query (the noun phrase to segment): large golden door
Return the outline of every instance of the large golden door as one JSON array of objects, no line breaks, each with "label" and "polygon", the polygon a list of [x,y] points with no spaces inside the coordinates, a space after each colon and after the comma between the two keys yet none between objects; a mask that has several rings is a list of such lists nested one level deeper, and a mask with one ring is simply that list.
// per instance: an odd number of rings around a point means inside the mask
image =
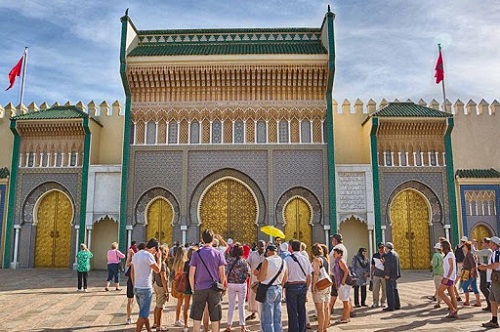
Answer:
[{"label": "large golden door", "polygon": [[307,250],[310,251],[312,244],[312,228],[310,224],[311,216],[311,212],[309,207],[305,200],[296,196],[286,204],[284,213],[285,215],[285,225],[284,229],[285,237],[287,241],[291,239],[299,240],[307,245]]},{"label": "large golden door", "polygon": [[251,243],[257,239],[257,228],[256,224],[257,216],[257,204],[254,197],[248,188],[236,180],[230,179],[225,179],[211,186],[205,194],[202,199],[200,207],[200,217],[201,221],[200,234],[204,230],[210,228],[216,233],[221,235],[224,239],[232,238],[235,241],[243,243]]},{"label": "large golden door", "polygon": [[172,223],[174,215],[173,209],[169,203],[165,200],[161,198],[157,198],[149,207],[147,213],[146,241],[152,238],[158,239],[161,244],[166,243],[172,246],[173,236],[173,232]]},{"label": "large golden door", "polygon": [[395,248],[400,257],[401,263],[401,268],[406,269],[429,269],[430,253],[429,220],[429,213],[427,204],[421,194],[412,190],[406,190],[397,194],[392,203],[390,210],[390,218],[392,225],[392,238]]},{"label": "large golden door", "polygon": [[38,206],[35,248],[35,267],[69,267],[71,234],[72,208],[71,202],[66,195],[58,191],[53,191],[42,198],[42,200]]},{"label": "large golden door", "polygon": [[470,240],[474,239],[479,243],[481,243],[483,238],[487,237],[491,237],[492,235],[490,231],[486,226],[479,224],[472,230],[469,238]]}]

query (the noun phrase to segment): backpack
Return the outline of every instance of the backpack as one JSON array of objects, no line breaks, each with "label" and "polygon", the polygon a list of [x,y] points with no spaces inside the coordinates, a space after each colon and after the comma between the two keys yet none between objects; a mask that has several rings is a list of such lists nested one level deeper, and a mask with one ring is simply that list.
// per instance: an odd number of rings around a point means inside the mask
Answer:
[{"label": "backpack", "polygon": [[455,248],[454,254],[456,259],[457,264],[458,263],[462,263],[463,262],[465,258],[462,248],[457,245]]}]

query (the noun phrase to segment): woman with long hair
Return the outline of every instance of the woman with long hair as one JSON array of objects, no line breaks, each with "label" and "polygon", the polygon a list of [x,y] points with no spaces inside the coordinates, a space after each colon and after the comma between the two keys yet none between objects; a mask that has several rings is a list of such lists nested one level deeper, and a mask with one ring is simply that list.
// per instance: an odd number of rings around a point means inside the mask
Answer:
[{"label": "woman with long hair", "polygon": [[477,279],[478,275],[477,268],[477,264],[471,251],[472,245],[470,241],[466,241],[462,248],[464,255],[464,260],[462,270],[462,278],[461,276],[462,284],[462,288],[465,295],[465,302],[462,304],[465,306],[470,306],[469,297],[469,287],[471,288],[476,298],[476,302],[473,306],[481,307],[481,301],[479,291],[477,285]]},{"label": "woman with long hair", "polygon": [[[454,291],[454,282],[456,278],[456,263],[455,256],[451,249],[451,244],[446,240],[441,241],[442,251],[444,255],[443,264],[443,278],[440,286],[438,290],[438,294],[444,302],[448,305],[449,313],[445,318],[458,318],[458,313],[457,302]],[[450,297],[448,297],[445,293],[447,290]]]},{"label": "woman with long hair", "polygon": [[161,268],[159,273],[153,272],[153,286],[154,292],[156,296],[156,304],[154,310],[154,321],[153,328],[156,328],[156,331],[163,331],[162,327],[162,315],[164,304],[169,301],[168,280],[169,270],[167,266],[167,261],[169,253],[169,249],[167,245],[161,245],[160,249],[162,253],[162,257]]},{"label": "woman with long hair", "polygon": [[311,248],[313,257],[312,262],[312,267],[313,271],[312,276],[312,284],[311,288],[313,297],[313,301],[315,305],[317,315],[318,323],[318,332],[323,332],[327,331],[330,316],[329,311],[329,305],[331,288],[329,287],[322,290],[317,290],[316,283],[318,282],[321,270],[321,269],[325,269],[328,275],[329,273],[329,268],[328,263],[326,259],[323,254],[323,248],[319,243],[315,243]]},{"label": "woman with long hair", "polygon": [[230,256],[227,260],[226,271],[226,275],[228,282],[227,286],[228,298],[228,306],[227,327],[224,332],[231,331],[234,310],[236,305],[236,296],[238,299],[239,325],[242,332],[249,331],[245,325],[245,300],[247,289],[247,285],[246,281],[249,276],[250,270],[247,261],[243,258],[244,250],[240,242],[235,242],[230,251]]},{"label": "woman with long hair", "polygon": [[[173,262],[172,267],[174,278],[177,280],[184,272],[185,263],[188,259],[187,258],[187,253],[185,248],[181,246],[175,252],[175,256]],[[180,315],[184,299],[184,294],[180,294],[182,295],[177,299],[176,311],[175,316],[175,321],[174,325],[176,326],[183,327],[187,322],[180,319]],[[176,286],[173,282],[172,288]]]},{"label": "woman with long hair", "polygon": [[[186,291],[184,292],[183,299],[183,308],[182,306],[184,325],[184,332],[188,332],[188,315],[190,304],[190,303],[192,292],[190,284],[188,282]],[[197,246],[193,246],[188,249],[187,254],[187,260],[184,264],[184,268],[183,271],[187,276],[189,273],[190,261],[194,252],[195,252],[199,249]],[[207,322],[205,326],[208,326],[208,322]]]}]

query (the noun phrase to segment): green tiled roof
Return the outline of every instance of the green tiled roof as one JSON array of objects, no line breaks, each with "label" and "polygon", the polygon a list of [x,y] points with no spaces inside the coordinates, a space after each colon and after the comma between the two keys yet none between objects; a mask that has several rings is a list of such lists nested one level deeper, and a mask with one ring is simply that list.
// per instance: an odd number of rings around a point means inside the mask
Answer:
[{"label": "green tiled roof", "polygon": [[10,175],[9,171],[7,167],[3,167],[5,168],[0,168],[0,179],[6,178]]},{"label": "green tiled roof", "polygon": [[57,106],[42,110],[36,112],[32,112],[15,116],[11,119],[19,120],[38,119],[38,120],[45,119],[68,119],[83,118],[87,118],[90,116],[81,110],[74,106]]},{"label": "green tiled roof", "polygon": [[418,105],[412,102],[391,102],[386,106],[373,113],[371,116],[386,117],[425,117],[442,118],[451,117],[454,115],[447,113],[431,108]]},{"label": "green tiled roof", "polygon": [[282,43],[240,43],[238,44],[234,43],[194,44],[181,44],[159,45],[150,45],[138,46],[129,53],[129,56],[158,56],[203,55],[222,55],[245,54],[326,54],[326,50],[323,47],[320,42]]},{"label": "green tiled roof", "polygon": [[321,45],[321,30],[312,28],[289,28],[277,29],[202,29],[180,30],[147,30],[138,32],[138,45],[129,52],[128,56],[165,56],[188,55],[221,55],[244,54],[326,54],[327,50]]},{"label": "green tiled roof", "polygon": [[492,168],[488,169],[467,169],[457,170],[455,176],[458,178],[500,178],[500,172],[499,172]]}]

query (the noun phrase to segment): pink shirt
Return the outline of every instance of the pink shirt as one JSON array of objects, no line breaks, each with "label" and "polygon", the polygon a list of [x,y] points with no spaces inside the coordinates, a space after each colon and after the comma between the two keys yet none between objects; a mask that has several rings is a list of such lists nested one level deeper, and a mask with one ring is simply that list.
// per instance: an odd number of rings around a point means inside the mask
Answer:
[{"label": "pink shirt", "polygon": [[124,257],[126,256],[117,249],[109,249],[107,253],[107,264],[115,264],[120,263],[120,259],[126,258]]}]

